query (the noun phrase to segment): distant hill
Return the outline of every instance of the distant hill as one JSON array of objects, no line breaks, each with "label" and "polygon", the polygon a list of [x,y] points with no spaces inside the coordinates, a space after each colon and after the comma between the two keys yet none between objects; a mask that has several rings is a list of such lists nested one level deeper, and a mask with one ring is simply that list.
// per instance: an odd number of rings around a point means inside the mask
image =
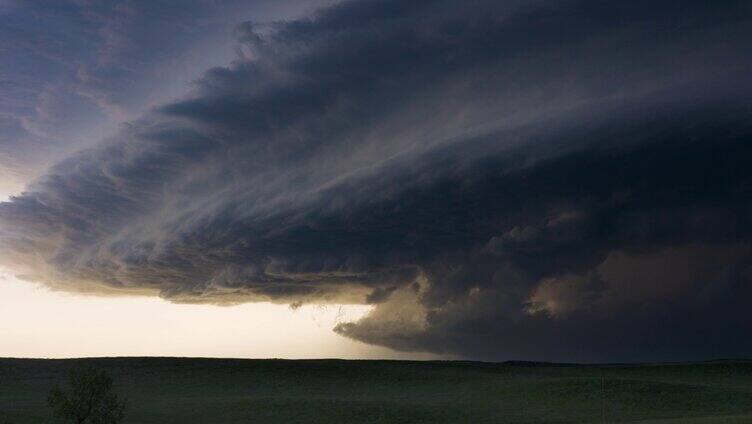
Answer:
[{"label": "distant hill", "polygon": [[315,360],[258,360],[179,358],[91,358],[63,360],[22,359],[0,359],[0,423],[52,423],[46,403],[47,392],[54,383],[64,382],[67,368],[86,364],[107,370],[114,379],[117,391],[128,399],[127,423],[497,423],[602,422],[605,414],[606,422],[689,423],[752,423],[752,362],[743,360],[682,364],[610,365],[547,364],[520,362],[509,363]]}]

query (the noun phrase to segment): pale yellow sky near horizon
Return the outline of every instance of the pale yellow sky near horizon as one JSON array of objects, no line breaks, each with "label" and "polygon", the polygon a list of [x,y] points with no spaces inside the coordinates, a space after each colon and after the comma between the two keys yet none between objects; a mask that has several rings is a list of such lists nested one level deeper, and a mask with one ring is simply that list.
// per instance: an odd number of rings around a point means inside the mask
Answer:
[{"label": "pale yellow sky near horizon", "polygon": [[[371,309],[365,305],[306,305],[294,310],[285,305],[258,303],[226,306],[174,304],[156,297],[97,297],[52,291],[40,285],[16,279],[11,271],[0,269],[0,357],[58,358],[117,356],[165,356],[239,358],[276,358],[297,359],[320,358],[365,359],[447,359],[441,356],[425,353],[405,353],[357,342],[338,335],[331,330],[338,322],[357,320]],[[10,193],[0,193],[0,201],[7,201]]]},{"label": "pale yellow sky near horizon", "polygon": [[282,358],[293,359],[316,358],[373,359],[439,359],[437,355],[396,352],[386,348],[363,344],[340,336],[332,331],[337,322],[354,320],[366,314],[370,307],[364,305],[328,306],[306,305],[294,310],[285,305],[259,303],[225,306],[174,304],[155,297],[96,297],[50,291],[45,287],[16,279],[8,271],[0,271],[0,357],[68,358],[73,357],[130,356],[167,356],[241,358]]}]

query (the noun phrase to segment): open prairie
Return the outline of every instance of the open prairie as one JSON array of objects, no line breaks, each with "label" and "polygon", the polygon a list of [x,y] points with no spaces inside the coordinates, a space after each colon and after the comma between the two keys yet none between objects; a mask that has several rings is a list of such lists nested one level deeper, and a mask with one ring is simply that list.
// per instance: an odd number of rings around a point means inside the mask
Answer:
[{"label": "open prairie", "polygon": [[752,423],[752,361],[724,361],[700,363],[626,365],[567,365],[512,362],[508,363],[314,360],[262,360],[163,358],[96,358],[63,360],[0,359],[0,423],[52,423],[46,401],[48,390],[56,383],[64,383],[67,369],[84,365],[106,370],[114,379],[117,392],[127,398],[126,423],[487,423],[643,422],[648,423]]}]

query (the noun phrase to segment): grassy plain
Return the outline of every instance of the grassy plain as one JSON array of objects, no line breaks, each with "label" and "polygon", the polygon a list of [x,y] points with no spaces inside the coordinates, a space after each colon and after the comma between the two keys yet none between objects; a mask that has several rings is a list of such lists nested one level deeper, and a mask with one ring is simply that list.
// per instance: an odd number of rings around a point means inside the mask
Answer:
[{"label": "grassy plain", "polygon": [[45,400],[52,384],[63,383],[69,367],[88,365],[107,370],[114,379],[117,392],[127,398],[126,423],[455,423],[602,423],[605,414],[606,422],[641,422],[647,424],[752,423],[752,361],[726,361],[684,364],[605,365],[569,365],[517,363],[375,361],[309,360],[298,361],[173,358],[94,358],[65,360],[0,359],[0,424],[53,423]]}]

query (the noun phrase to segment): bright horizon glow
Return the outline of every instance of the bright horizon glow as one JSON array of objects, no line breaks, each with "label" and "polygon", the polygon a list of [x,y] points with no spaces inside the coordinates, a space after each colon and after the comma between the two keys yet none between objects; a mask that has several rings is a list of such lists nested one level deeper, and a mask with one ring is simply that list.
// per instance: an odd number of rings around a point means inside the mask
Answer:
[{"label": "bright horizon glow", "polygon": [[[2,181],[0,184],[0,203],[7,202],[12,198],[10,197],[18,195],[23,191],[23,187],[19,184],[12,182],[6,181]],[[0,274],[1,275],[5,274]]]},{"label": "bright horizon glow", "polygon": [[371,359],[439,359],[436,355],[402,353],[353,341],[335,334],[332,329],[338,322],[355,320],[367,313],[371,307],[363,305],[306,305],[294,310],[284,305],[259,303],[225,306],[174,304],[158,298],[142,297],[105,297],[85,296],[51,291],[39,285],[18,280],[5,271],[0,276],[0,357],[64,358],[118,356],[173,356],[188,357],[305,359],[314,358]]}]

